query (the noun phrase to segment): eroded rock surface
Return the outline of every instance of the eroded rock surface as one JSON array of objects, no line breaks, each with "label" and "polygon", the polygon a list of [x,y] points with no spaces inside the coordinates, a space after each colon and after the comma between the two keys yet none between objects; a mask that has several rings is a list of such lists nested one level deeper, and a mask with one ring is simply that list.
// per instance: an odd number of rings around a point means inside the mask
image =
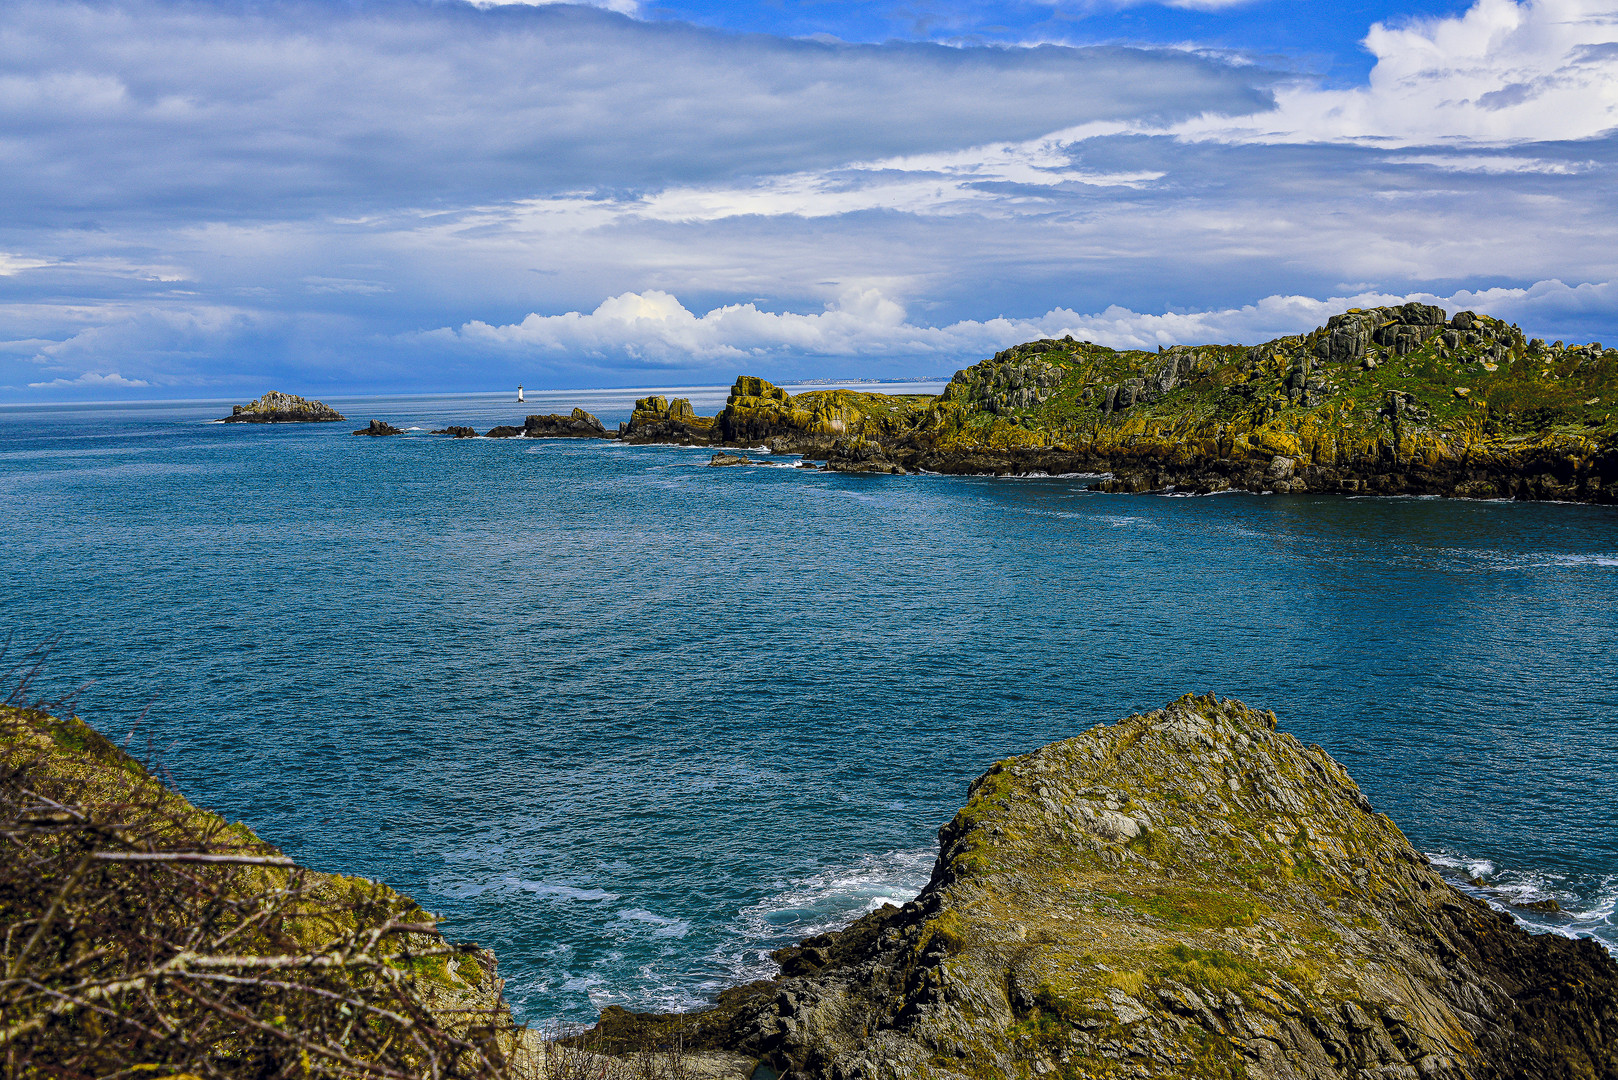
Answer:
[{"label": "eroded rock surface", "polygon": [[1470,1080],[1618,1077],[1618,965],[1596,942],[1533,935],[1444,882],[1387,817],[1376,813],[1341,766],[1323,751],[1275,730],[1275,717],[1231,701],[1190,697],[997,764],[970,787],[970,801],[943,830],[933,878],[918,899],[778,953],[781,977],[727,991],[710,1011],[675,1018],[606,1011],[598,1031],[620,1048],[655,1042],[677,1029],[689,1044],[747,1056],[797,1080],[909,1077],[1246,1078],[1253,1080]]},{"label": "eroded rock surface", "polygon": [[246,405],[233,406],[232,416],[222,418],[223,422],[240,423],[328,422],[346,420],[343,415],[323,403],[293,395],[272,391]]}]

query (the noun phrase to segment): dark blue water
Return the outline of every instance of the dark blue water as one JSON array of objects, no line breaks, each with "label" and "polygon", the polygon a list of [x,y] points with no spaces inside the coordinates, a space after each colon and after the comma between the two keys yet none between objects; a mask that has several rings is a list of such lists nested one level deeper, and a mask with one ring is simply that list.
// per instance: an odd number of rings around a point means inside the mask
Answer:
[{"label": "dark blue water", "polygon": [[[317,867],[371,875],[406,891],[500,954],[509,993],[527,1019],[588,1018],[599,1005],[679,1006],[767,968],[763,952],[921,887],[937,830],[989,762],[1195,690],[1276,709],[1285,728],[1343,760],[1374,802],[1458,877],[1481,872],[1503,899],[1559,898],[1569,915],[1536,918],[1545,928],[1618,940],[1618,648],[1618,509],[1587,506],[1232,495],[1190,499],[1090,494],[1082,481],[838,476],[784,468],[707,469],[703,450],[579,442],[350,437],[372,415],[406,426],[489,425],[576,402],[622,420],[634,394],[580,392],[521,405],[488,396],[336,401],[355,425],[216,426],[222,404],[0,409],[0,580],[8,623],[24,641],[63,635],[51,667],[57,689],[89,679],[78,709],[107,733],[155,746],[181,789]],[[716,408],[722,389],[698,394],[698,409]]]}]

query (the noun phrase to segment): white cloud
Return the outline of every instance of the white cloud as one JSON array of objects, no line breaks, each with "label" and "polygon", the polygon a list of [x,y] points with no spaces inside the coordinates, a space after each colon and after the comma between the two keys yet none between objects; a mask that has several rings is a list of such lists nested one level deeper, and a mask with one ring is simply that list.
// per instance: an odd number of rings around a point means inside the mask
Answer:
[{"label": "white cloud", "polygon": [[1605,283],[1571,286],[1552,279],[1527,288],[1503,288],[1441,296],[1426,293],[1392,294],[1376,291],[1326,298],[1276,294],[1243,306],[1183,313],[1144,313],[1115,305],[1090,315],[1059,307],[1039,317],[964,320],[935,328],[910,322],[904,307],[873,288],[850,292],[818,313],[767,312],[753,304],[727,305],[698,316],[667,292],[626,293],[604,301],[593,311],[546,316],[531,314],[519,323],[497,326],[477,321],[424,336],[467,348],[650,361],[671,365],[784,359],[804,356],[941,358],[969,363],[981,356],[1027,340],[1068,335],[1120,349],[1149,349],[1176,344],[1255,343],[1312,329],[1347,308],[1392,305],[1417,300],[1456,310],[1467,308],[1509,319],[1556,318],[1575,312],[1608,309],[1618,300],[1618,285]]},{"label": "white cloud", "polygon": [[486,8],[508,6],[530,6],[537,7],[560,3],[580,3],[631,16],[639,15],[641,6],[638,0],[470,0],[473,6],[480,8]]},{"label": "white cloud", "polygon": [[[1022,203],[1040,200],[1039,189],[1073,184],[1096,188],[1138,188],[1163,177],[1162,171],[1103,172],[1073,168],[1071,155],[1057,136],[944,153],[913,155],[853,163],[834,171],[804,172],[761,180],[747,187],[670,188],[621,206],[622,212],[658,221],[709,221],[744,215],[824,217],[877,209],[916,214],[1004,213]],[[1010,185],[1033,190],[1014,194],[1005,190]]]},{"label": "white cloud", "polygon": [[1304,85],[1279,90],[1275,111],[1235,120],[1207,117],[1170,127],[1182,137],[1228,141],[1294,142],[1360,140],[1399,146],[1463,142],[1502,143],[1589,138],[1618,127],[1618,2],[1606,0],[1479,0],[1459,17],[1416,20],[1402,26],[1374,25],[1363,43],[1377,58],[1366,86],[1337,91]]},{"label": "white cloud", "polygon": [[143,379],[128,379],[114,371],[106,374],[86,372],[72,379],[60,378],[44,382],[32,382],[27,385],[31,388],[93,387],[100,388],[135,388],[148,387],[152,384]]},{"label": "white cloud", "polygon": [[3,252],[0,252],[0,276],[13,276],[23,271],[52,265],[51,261]]}]

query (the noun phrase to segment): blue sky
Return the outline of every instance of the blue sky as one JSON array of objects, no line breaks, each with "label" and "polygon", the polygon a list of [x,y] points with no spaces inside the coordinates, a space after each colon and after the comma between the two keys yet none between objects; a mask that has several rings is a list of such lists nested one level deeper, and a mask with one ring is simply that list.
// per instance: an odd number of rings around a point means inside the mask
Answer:
[{"label": "blue sky", "polygon": [[743,371],[778,379],[944,374],[1018,340],[1069,333],[1119,347],[1260,339],[1311,328],[1346,306],[1414,297],[1499,314],[1546,338],[1618,340],[1618,0],[1502,0],[1422,4],[1183,0],[1176,3],[721,3],[606,0],[599,6],[399,0],[7,0],[0,16],[0,401],[254,396],[270,387],[309,394],[720,383]]}]

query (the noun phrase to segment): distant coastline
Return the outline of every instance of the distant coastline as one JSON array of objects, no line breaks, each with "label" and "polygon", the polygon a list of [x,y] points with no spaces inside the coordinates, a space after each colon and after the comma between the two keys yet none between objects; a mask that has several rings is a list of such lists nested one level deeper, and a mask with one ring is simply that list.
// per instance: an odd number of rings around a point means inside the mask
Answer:
[{"label": "distant coastline", "polygon": [[[1119,351],[1069,338],[1028,342],[957,372],[939,395],[850,390],[853,385],[921,386],[929,380],[814,380],[796,394],[755,376],[738,377],[716,415],[701,415],[690,398],[648,393],[614,433],[584,407],[492,427],[490,437],[586,437],[715,447],[715,464],[749,464],[737,451],[758,448],[824,462],[824,469],[849,473],[1096,476],[1106,492],[1404,495],[1618,503],[1618,350],[1528,338],[1518,327],[1467,310],[1454,314],[1414,302],[1397,308],[1351,309],[1311,332],[1255,345],[1180,346],[1155,352]],[[475,436],[471,427],[451,425],[438,433]]]}]

